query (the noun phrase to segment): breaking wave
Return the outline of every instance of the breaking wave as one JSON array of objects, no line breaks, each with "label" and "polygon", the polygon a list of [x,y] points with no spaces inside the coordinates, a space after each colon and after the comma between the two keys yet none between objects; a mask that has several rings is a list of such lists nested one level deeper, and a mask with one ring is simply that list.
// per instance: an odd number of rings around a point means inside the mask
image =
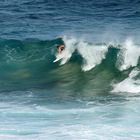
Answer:
[{"label": "breaking wave", "polygon": [[[19,40],[0,40],[0,82],[0,89],[4,89],[6,88],[10,89],[14,87],[26,88],[38,87],[53,88],[57,87],[58,88],[69,89],[73,88],[75,91],[80,90],[84,92],[89,89],[91,93],[95,91],[103,90],[107,89],[108,91],[117,92],[131,92],[140,93],[139,74],[140,54],[140,49],[139,44],[135,44],[131,39],[128,39],[122,43],[114,44],[104,43],[100,43],[96,44],[87,42],[85,40],[72,37],[65,37],[52,40],[42,41],[33,39],[21,41]],[[56,46],[63,43],[67,46],[61,54],[57,54]],[[132,76],[136,71],[137,75]],[[74,88],[73,85],[79,85]]]}]

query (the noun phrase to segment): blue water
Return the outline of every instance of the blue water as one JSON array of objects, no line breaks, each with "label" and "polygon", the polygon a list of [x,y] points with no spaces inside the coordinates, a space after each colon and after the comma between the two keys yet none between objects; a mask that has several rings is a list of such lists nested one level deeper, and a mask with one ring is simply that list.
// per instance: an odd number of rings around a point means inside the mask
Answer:
[{"label": "blue water", "polygon": [[[109,1],[100,1],[96,0],[90,1],[79,1],[81,0],[73,1],[63,0],[61,1],[57,0],[53,1],[43,0],[24,0],[20,1],[16,0],[1,0],[0,5],[0,23],[1,21],[0,30],[1,30],[0,35],[3,38],[16,38],[20,39],[25,38],[37,38],[46,39],[56,37],[64,34],[80,36],[89,37],[93,39],[101,38],[101,34],[111,34],[120,38],[122,37],[126,37],[126,35],[131,36],[135,36],[135,37],[139,36],[140,12],[139,1],[137,0],[132,1],[126,0],[121,0],[117,1],[113,0]],[[110,37],[112,35],[107,35]]]},{"label": "blue water", "polygon": [[[1,0],[0,3],[0,140],[66,140],[135,140],[140,139],[140,112],[139,108],[140,104],[140,43],[139,39],[140,33],[140,2],[137,0],[118,0],[102,1],[94,0],[90,1],[72,0],[17,0]],[[66,48],[60,56],[56,51],[56,45],[65,42]]]}]

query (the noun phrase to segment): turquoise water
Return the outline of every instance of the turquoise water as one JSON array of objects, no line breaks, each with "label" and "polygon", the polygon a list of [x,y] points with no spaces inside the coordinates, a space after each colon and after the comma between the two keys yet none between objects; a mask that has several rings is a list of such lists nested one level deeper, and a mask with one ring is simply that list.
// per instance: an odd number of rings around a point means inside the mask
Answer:
[{"label": "turquoise water", "polygon": [[[133,2],[128,0],[112,1],[79,1],[69,1],[65,0],[61,1],[33,0],[25,0],[21,1],[15,0],[2,0],[0,3],[0,91],[0,140],[66,140],[130,140],[135,140],[140,139],[140,112],[139,108],[140,104],[140,61],[139,23],[140,11],[139,1],[135,0]],[[56,46],[62,43],[66,45],[65,49],[61,54],[57,54]]]}]

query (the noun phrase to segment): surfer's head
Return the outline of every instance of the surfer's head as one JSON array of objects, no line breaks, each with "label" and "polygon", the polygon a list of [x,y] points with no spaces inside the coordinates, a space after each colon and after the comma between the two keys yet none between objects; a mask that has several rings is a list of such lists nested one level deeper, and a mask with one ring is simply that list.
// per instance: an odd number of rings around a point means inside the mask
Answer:
[{"label": "surfer's head", "polygon": [[57,48],[57,52],[60,53],[65,49],[65,48],[64,44],[60,44],[62,45],[58,45]]}]

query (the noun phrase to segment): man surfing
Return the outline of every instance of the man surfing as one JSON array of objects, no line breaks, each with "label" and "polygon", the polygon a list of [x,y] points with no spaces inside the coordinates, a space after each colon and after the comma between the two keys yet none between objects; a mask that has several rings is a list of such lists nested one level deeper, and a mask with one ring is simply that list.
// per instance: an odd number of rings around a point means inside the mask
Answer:
[{"label": "man surfing", "polygon": [[56,62],[63,58],[63,56],[62,52],[64,51],[65,47],[66,46],[62,43],[63,44],[60,44],[56,46],[57,50],[56,59],[52,62]]},{"label": "man surfing", "polygon": [[63,44],[57,46],[57,50],[58,54],[61,54],[64,49],[65,49],[65,45]]}]

